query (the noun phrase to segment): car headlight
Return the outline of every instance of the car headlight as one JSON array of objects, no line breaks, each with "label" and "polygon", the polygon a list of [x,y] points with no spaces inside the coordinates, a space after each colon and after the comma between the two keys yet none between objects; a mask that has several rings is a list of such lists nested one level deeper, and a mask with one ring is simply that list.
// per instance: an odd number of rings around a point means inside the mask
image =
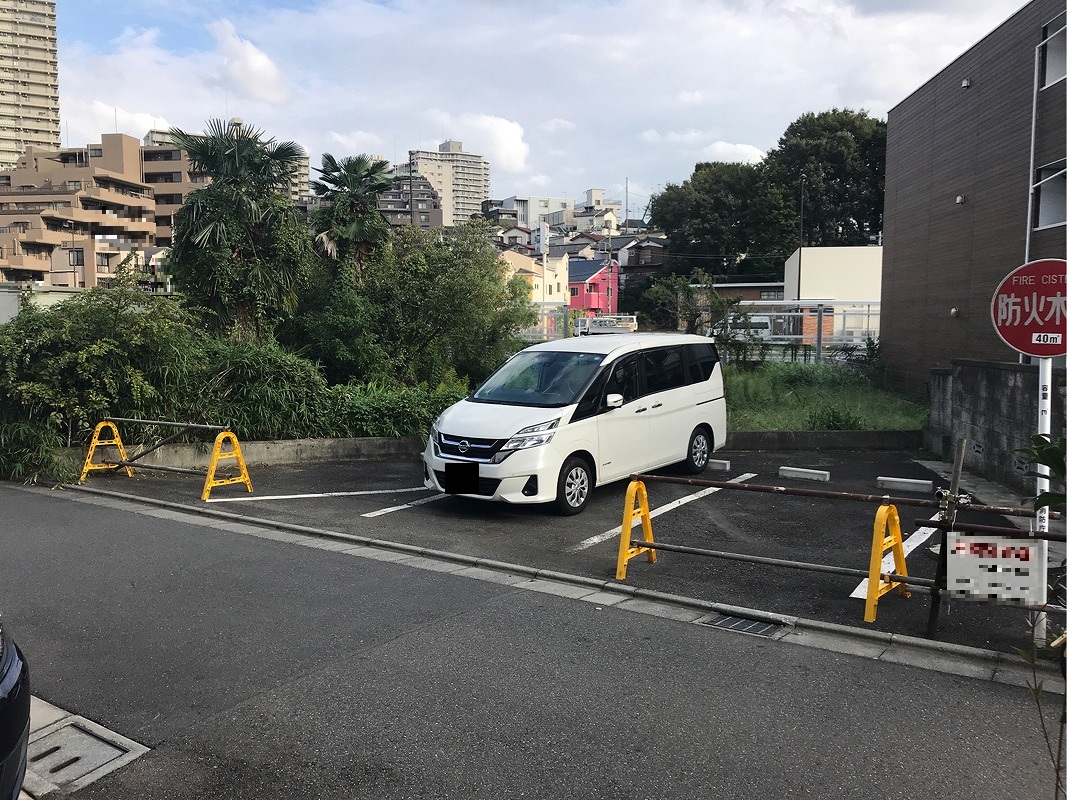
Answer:
[{"label": "car headlight", "polygon": [[522,429],[512,436],[501,448],[501,452],[526,449],[543,445],[551,442],[559,422],[559,418],[550,421]]},{"label": "car headlight", "polygon": [[439,426],[441,417],[439,415],[431,425],[429,436],[431,441],[435,443],[439,443]]}]

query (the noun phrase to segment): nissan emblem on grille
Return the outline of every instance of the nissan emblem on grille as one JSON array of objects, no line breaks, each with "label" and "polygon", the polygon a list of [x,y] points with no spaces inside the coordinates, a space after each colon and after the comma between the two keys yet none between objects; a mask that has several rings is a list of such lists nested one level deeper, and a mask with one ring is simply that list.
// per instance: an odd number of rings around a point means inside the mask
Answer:
[{"label": "nissan emblem on grille", "polygon": [[466,453],[470,446],[467,440],[461,440],[458,445],[458,449],[460,453]]}]

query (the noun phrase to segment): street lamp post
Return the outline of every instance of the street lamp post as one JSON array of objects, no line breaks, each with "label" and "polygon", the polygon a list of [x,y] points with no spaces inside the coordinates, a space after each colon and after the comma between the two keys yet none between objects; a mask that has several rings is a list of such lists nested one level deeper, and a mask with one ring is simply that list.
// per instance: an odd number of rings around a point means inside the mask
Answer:
[{"label": "street lamp post", "polygon": [[805,190],[807,178],[806,173],[800,173],[800,203],[798,249],[798,272],[797,299],[801,300],[801,285],[802,261],[804,238],[804,210]]}]

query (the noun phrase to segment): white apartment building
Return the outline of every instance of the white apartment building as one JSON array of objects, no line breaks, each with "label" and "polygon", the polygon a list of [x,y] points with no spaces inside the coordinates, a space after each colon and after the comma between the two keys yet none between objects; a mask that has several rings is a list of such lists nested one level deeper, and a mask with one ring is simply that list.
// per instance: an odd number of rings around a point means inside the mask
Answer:
[{"label": "white apartment building", "polygon": [[16,163],[28,146],[47,150],[57,150],[61,146],[59,111],[55,0],[0,0],[0,168],[10,167]]},{"label": "white apartment building", "polygon": [[545,197],[524,197],[512,196],[501,201],[502,207],[517,210],[517,224],[522,227],[533,229],[537,228],[543,217],[572,209],[574,205],[569,199]]},{"label": "white apartment building", "polygon": [[467,221],[473,216],[481,213],[481,203],[489,199],[490,181],[490,165],[482,156],[462,151],[462,142],[454,140],[447,140],[439,146],[438,151],[414,150],[409,152],[409,167],[426,178],[440,196],[443,213],[443,225],[448,226]]}]

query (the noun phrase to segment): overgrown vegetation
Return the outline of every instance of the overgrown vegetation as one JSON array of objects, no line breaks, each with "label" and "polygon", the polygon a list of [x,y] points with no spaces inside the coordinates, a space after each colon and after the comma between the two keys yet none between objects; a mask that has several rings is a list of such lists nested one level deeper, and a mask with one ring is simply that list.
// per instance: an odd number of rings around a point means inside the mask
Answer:
[{"label": "overgrown vegetation", "polygon": [[904,430],[921,429],[927,422],[928,410],[877,389],[859,372],[847,367],[828,364],[799,364],[780,362],[765,362],[756,369],[742,370],[735,366],[727,366],[725,370],[729,430]]}]

